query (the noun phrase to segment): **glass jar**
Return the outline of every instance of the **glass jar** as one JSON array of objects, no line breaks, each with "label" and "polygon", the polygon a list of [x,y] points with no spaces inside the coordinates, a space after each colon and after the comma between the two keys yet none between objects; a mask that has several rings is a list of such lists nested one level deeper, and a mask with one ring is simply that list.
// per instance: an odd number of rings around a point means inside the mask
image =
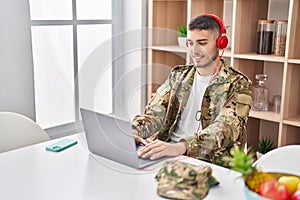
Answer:
[{"label": "glass jar", "polygon": [[280,113],[281,101],[281,95],[276,95],[274,96],[273,97],[273,111],[276,113]]},{"label": "glass jar", "polygon": [[257,81],[257,83],[253,88],[253,105],[252,109],[258,111],[268,111],[268,105],[269,107],[268,98],[268,90],[265,86],[265,82],[267,79],[267,75],[265,74],[257,74],[255,77]]},{"label": "glass jar", "polygon": [[279,56],[284,56],[285,54],[286,43],[287,27],[287,20],[279,20],[275,22],[275,30],[274,47],[274,55]]},{"label": "glass jar", "polygon": [[258,20],[257,31],[257,54],[271,54],[272,52],[273,41],[274,31],[274,20]]}]

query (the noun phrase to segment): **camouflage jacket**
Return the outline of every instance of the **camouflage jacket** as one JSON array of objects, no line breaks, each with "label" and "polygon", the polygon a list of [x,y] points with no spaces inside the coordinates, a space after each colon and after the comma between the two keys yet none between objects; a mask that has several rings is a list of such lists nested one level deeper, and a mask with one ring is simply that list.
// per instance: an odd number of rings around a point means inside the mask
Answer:
[{"label": "camouflage jacket", "polygon": [[[252,102],[251,81],[244,75],[240,72],[226,65],[225,61],[222,59],[222,65],[219,69],[218,73],[213,77],[204,94],[201,109],[201,119],[202,131],[194,134],[194,137],[186,139],[188,143],[187,155],[196,158],[204,160],[227,167],[227,163],[224,163],[223,156],[230,156],[229,151],[232,146],[236,145],[240,146],[245,144],[246,140],[246,125]],[[139,135],[144,138],[150,137],[159,139],[165,141],[169,141],[179,121],[188,100],[193,82],[196,69],[193,65],[181,65],[173,68],[167,80],[159,88],[146,107],[143,115],[137,115],[132,122],[133,128],[137,130]]]}]

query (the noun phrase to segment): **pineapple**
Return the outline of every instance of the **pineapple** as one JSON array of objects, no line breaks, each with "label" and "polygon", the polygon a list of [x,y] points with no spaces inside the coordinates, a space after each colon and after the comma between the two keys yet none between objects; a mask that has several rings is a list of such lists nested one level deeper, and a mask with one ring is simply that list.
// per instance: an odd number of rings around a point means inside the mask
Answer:
[{"label": "pineapple", "polygon": [[243,178],[244,178],[245,182],[249,189],[253,191],[258,192],[260,186],[263,182],[272,178],[277,178],[277,176],[279,176],[274,173],[269,173],[263,172],[259,170],[254,166],[253,165],[254,159],[253,161],[253,156],[254,154],[248,150],[247,154],[244,153],[243,149],[240,149],[237,145],[230,150],[230,153],[232,157],[224,157],[225,161],[229,163],[229,165],[232,169],[241,173]]}]

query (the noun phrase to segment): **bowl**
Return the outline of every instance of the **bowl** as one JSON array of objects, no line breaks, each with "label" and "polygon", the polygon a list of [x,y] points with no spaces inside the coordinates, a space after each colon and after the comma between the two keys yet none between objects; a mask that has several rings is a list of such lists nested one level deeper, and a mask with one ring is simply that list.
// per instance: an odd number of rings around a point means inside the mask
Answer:
[{"label": "bowl", "polygon": [[245,195],[247,200],[271,200],[267,198],[265,198],[261,196],[255,192],[249,189],[245,183],[244,192]]}]

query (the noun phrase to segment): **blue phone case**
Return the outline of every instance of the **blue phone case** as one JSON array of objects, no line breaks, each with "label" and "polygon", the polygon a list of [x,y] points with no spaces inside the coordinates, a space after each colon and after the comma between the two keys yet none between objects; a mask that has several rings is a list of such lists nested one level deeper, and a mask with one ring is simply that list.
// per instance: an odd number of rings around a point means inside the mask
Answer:
[{"label": "blue phone case", "polygon": [[76,144],[77,144],[77,141],[76,140],[65,138],[67,139],[64,139],[48,146],[46,148],[47,151],[58,152],[62,151],[63,150]]}]

